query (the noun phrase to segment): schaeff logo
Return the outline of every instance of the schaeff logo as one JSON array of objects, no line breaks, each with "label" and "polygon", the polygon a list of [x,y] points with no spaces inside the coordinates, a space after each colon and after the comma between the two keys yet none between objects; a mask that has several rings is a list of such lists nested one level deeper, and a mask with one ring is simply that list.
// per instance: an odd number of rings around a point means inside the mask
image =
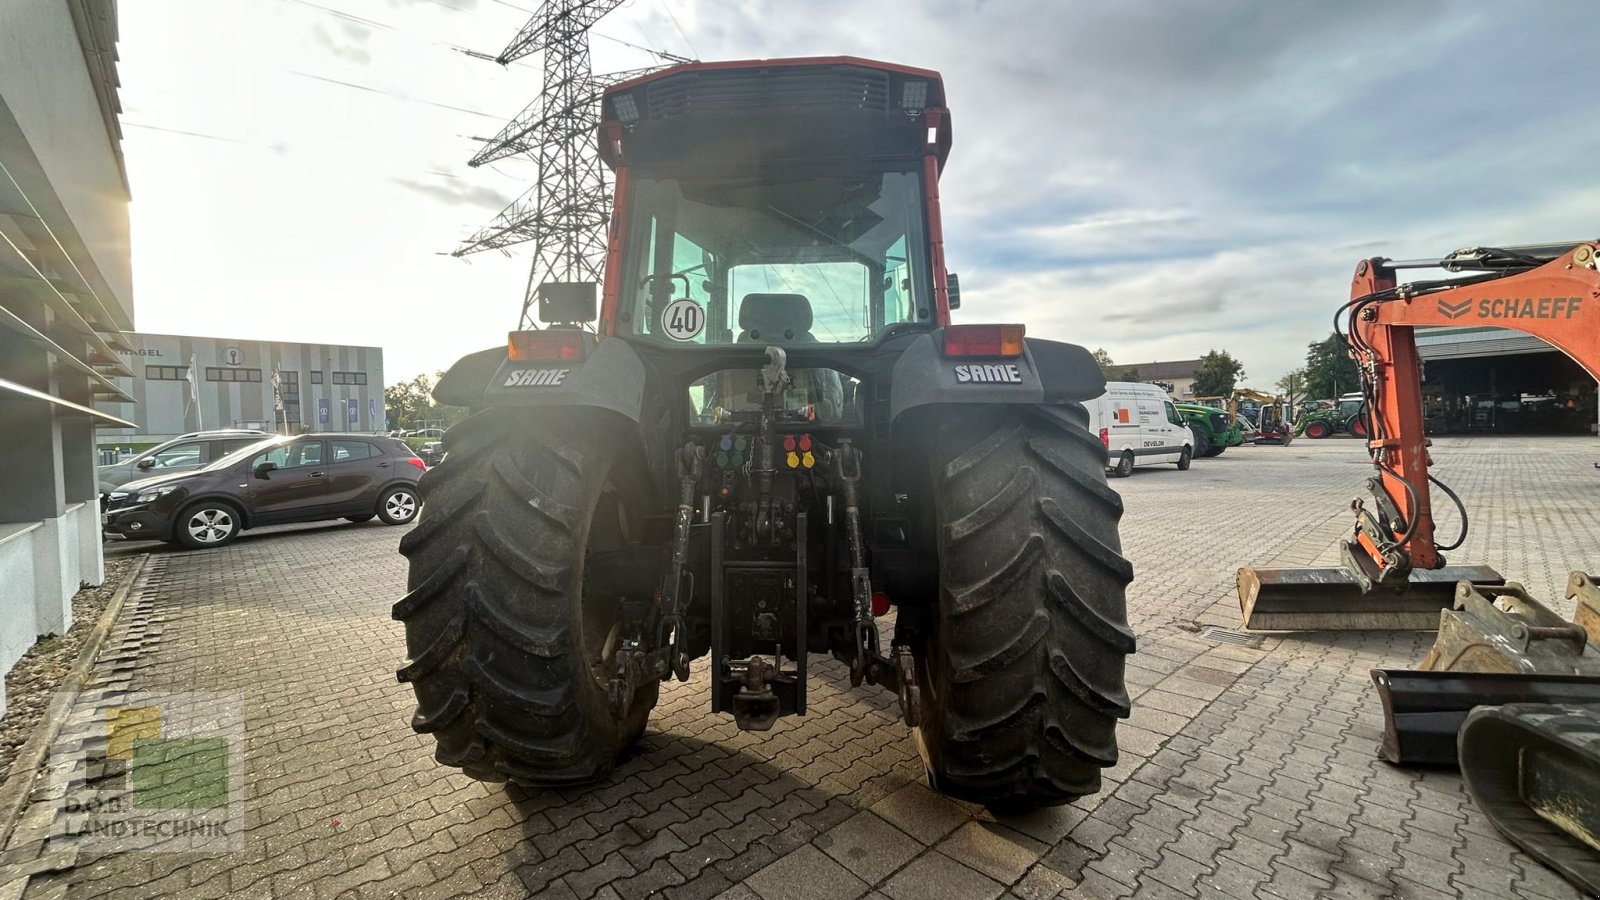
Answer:
[{"label": "schaeff logo", "polygon": [[1022,383],[1023,379],[1016,364],[998,364],[996,365],[959,365],[954,368],[957,383]]},{"label": "schaeff logo", "polygon": [[1481,319],[1572,319],[1581,312],[1583,301],[1581,297],[1479,299],[1474,306],[1472,300],[1453,302],[1441,297],[1437,302],[1438,313],[1451,320],[1462,318],[1475,310],[1475,317]]}]

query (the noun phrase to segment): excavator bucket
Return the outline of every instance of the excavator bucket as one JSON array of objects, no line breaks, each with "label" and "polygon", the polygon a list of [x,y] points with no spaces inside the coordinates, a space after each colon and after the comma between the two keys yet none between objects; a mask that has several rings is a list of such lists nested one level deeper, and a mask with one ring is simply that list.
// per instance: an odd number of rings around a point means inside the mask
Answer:
[{"label": "excavator bucket", "polygon": [[1577,602],[1574,622],[1563,619],[1514,582],[1497,586],[1463,583],[1456,586],[1454,608],[1442,611],[1435,644],[1416,671],[1373,670],[1386,718],[1381,754],[1393,763],[1458,764],[1470,793],[1500,832],[1590,894],[1600,895],[1600,645],[1600,587],[1584,572],[1572,572],[1567,595]]},{"label": "excavator bucket", "polygon": [[1439,626],[1440,612],[1454,602],[1457,582],[1491,585],[1504,584],[1504,578],[1488,566],[1448,566],[1441,569],[1412,571],[1408,582],[1398,588],[1382,587],[1364,591],[1362,579],[1345,567],[1292,568],[1277,569],[1246,567],[1238,570],[1237,583],[1245,629],[1273,631],[1370,630],[1433,630]]},{"label": "excavator bucket", "polygon": [[1492,823],[1508,838],[1590,895],[1600,895],[1600,704],[1513,704],[1479,707],[1468,716],[1459,736],[1460,766],[1468,791]]}]

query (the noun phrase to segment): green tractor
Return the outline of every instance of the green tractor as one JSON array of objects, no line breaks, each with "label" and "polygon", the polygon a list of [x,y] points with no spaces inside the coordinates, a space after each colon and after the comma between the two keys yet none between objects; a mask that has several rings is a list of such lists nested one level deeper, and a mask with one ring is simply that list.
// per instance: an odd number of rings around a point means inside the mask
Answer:
[{"label": "green tractor", "polygon": [[1334,406],[1305,413],[1300,417],[1297,430],[1299,434],[1312,439],[1319,439],[1338,434],[1348,433],[1360,438],[1366,438],[1365,401],[1363,395],[1357,393],[1342,395]]},{"label": "green tractor", "polygon": [[1195,438],[1194,457],[1213,457],[1221,455],[1227,448],[1241,445],[1244,441],[1244,430],[1237,421],[1230,421],[1226,413],[1219,409],[1201,404],[1187,403],[1175,403],[1175,407],[1193,432]]}]

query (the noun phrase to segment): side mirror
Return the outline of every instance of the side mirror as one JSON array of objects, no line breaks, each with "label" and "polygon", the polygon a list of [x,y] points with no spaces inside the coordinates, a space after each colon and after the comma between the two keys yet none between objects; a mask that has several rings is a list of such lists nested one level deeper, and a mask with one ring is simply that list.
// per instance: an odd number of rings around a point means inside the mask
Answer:
[{"label": "side mirror", "polygon": [[598,319],[598,285],[593,282],[545,282],[538,287],[539,319],[548,324],[567,324],[593,322]]},{"label": "side mirror", "polygon": [[960,298],[960,287],[958,275],[955,273],[947,273],[947,291],[949,307],[952,310],[959,309],[961,305]]},{"label": "side mirror", "polygon": [[146,470],[154,468],[156,464],[156,461],[154,457],[148,457],[139,460],[136,464],[137,469]]},{"label": "side mirror", "polygon": [[253,470],[256,478],[262,479],[266,479],[269,473],[279,468],[276,463],[269,461],[258,464]]}]

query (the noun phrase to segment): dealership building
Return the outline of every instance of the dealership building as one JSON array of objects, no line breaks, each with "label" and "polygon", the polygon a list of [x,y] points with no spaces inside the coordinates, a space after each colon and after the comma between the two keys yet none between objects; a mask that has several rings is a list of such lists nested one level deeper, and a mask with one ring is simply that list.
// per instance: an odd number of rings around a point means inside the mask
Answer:
[{"label": "dealership building", "polygon": [[[104,580],[95,473],[96,425],[127,425],[101,401],[128,398],[112,379],[128,374],[122,333],[133,327],[127,180],[120,145],[116,62],[116,7],[113,0],[32,0],[6,4],[0,16],[0,677],[43,635],[64,633],[72,623],[72,599],[81,586]],[[0,715],[5,709],[4,682],[0,679]]]},{"label": "dealership building", "polygon": [[133,428],[101,428],[100,443],[151,443],[189,432],[225,428],[254,428],[277,433],[336,431],[374,432],[387,430],[381,348],[158,334],[130,333],[123,336],[129,347],[118,351],[132,375],[112,378],[134,403],[130,404],[107,398],[98,406],[133,423]]},{"label": "dealership building", "polygon": [[1419,328],[1415,336],[1423,371],[1423,394],[1428,430],[1430,434],[1586,434],[1595,432],[1600,403],[1595,379],[1571,358],[1539,338],[1515,330],[1495,327]]}]

